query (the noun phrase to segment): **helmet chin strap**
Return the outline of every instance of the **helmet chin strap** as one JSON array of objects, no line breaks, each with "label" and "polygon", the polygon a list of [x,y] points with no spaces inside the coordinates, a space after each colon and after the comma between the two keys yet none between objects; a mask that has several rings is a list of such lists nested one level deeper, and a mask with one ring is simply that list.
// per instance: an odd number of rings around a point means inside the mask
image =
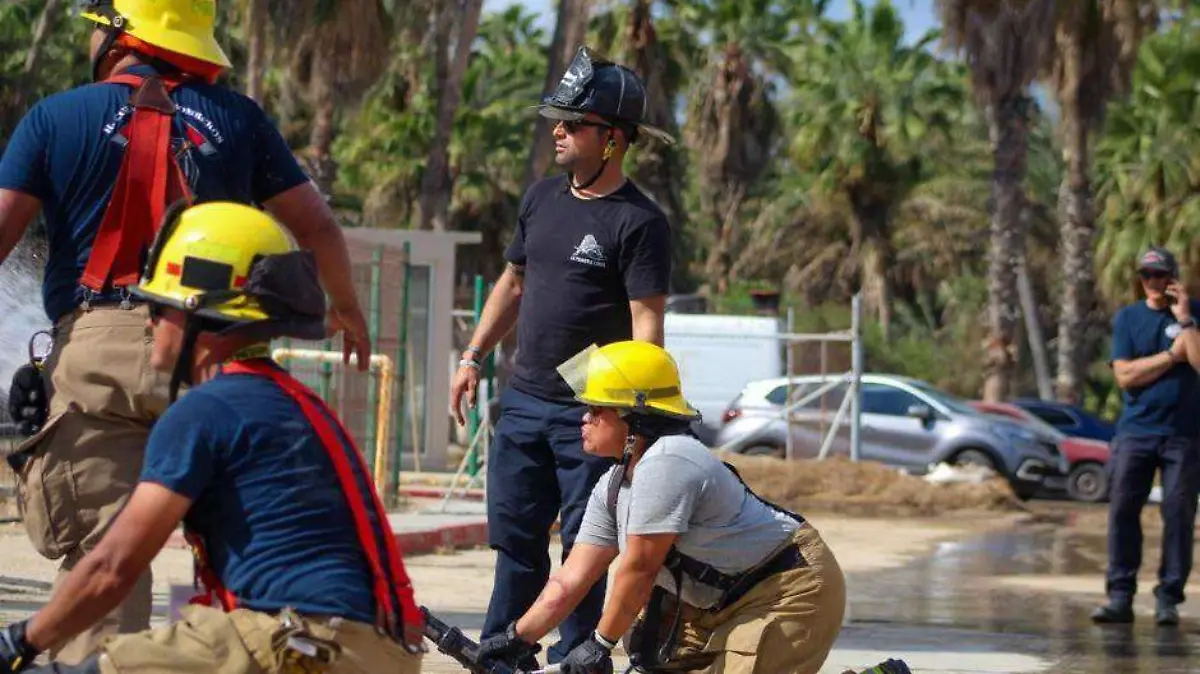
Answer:
[{"label": "helmet chin strap", "polygon": [[193,385],[193,372],[195,364],[195,346],[201,331],[200,321],[194,317],[189,317],[185,323],[182,345],[173,370],[169,386],[169,403],[175,403],[180,387],[185,384],[189,386]]},{"label": "helmet chin strap", "polygon": [[608,133],[607,143],[603,152],[600,166],[590,179],[582,183],[577,184],[575,181],[575,175],[573,172],[568,176],[572,187],[578,191],[586,190],[594,184],[602,175],[606,167],[608,162],[612,156],[616,146],[615,140],[610,129]]}]

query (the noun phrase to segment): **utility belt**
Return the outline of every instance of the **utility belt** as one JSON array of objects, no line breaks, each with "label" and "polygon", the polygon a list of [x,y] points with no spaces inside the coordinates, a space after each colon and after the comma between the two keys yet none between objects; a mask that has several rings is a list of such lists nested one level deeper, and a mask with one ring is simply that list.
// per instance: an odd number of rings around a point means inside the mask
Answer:
[{"label": "utility belt", "polygon": [[82,297],[78,309],[85,312],[98,308],[116,307],[122,310],[131,310],[140,305],[145,304],[145,301],[134,297],[128,289],[113,290],[102,292],[97,292],[89,288],[82,287]]}]

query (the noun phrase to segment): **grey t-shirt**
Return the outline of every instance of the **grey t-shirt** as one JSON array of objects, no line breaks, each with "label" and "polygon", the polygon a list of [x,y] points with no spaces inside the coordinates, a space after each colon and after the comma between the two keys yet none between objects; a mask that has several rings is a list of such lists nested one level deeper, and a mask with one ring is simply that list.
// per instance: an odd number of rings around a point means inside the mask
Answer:
[{"label": "grey t-shirt", "polygon": [[[590,498],[576,542],[626,550],[626,535],[670,533],[680,534],[674,546],[683,554],[704,562],[725,573],[737,573],[753,567],[786,541],[799,526],[797,521],[772,509],[750,494],[736,476],[700,442],[688,436],[669,436],[659,440],[648,449],[636,465],[632,482],[623,484],[618,495],[615,520],[607,505],[608,484],[619,467],[615,467],[599,480]],[[685,575],[683,582],[683,600],[695,606],[708,609],[719,601],[721,592],[716,588],[698,583]],[[665,567],[659,573],[657,584],[672,592],[676,583]]]}]

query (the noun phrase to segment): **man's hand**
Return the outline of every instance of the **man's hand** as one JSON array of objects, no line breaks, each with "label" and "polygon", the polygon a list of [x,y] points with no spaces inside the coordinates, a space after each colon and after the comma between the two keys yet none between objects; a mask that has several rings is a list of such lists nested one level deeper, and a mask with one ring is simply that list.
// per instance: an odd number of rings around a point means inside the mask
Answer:
[{"label": "man's hand", "polygon": [[465,394],[468,405],[473,408],[477,402],[477,394],[480,377],[480,372],[478,367],[463,365],[458,368],[451,386],[451,397],[450,404],[452,413],[460,426],[466,423],[465,417],[462,406],[462,402]]},{"label": "man's hand", "polygon": [[1180,282],[1176,280],[1168,284],[1164,290],[1175,298],[1171,306],[1171,311],[1178,322],[1184,323],[1192,319],[1191,312],[1190,301],[1185,286]]},{"label": "man's hand", "polygon": [[535,656],[541,649],[540,644],[532,644],[521,639],[516,630],[516,623],[514,620],[503,633],[490,637],[481,642],[478,651],[479,659],[484,660],[501,660],[518,666],[522,660]]},{"label": "man's hand", "polygon": [[614,668],[611,656],[611,648],[599,642],[594,634],[593,637],[573,649],[560,664],[562,674],[613,674]]},{"label": "man's hand", "polygon": [[343,364],[348,366],[352,352],[357,355],[357,369],[361,372],[367,371],[370,366],[371,348],[369,333],[365,318],[360,307],[356,305],[348,308],[332,308],[328,314],[328,321],[332,336],[341,331],[343,338]]},{"label": "man's hand", "polygon": [[32,666],[34,660],[39,653],[26,639],[26,630],[27,622],[23,621],[0,628],[0,674],[14,674],[22,671]]}]

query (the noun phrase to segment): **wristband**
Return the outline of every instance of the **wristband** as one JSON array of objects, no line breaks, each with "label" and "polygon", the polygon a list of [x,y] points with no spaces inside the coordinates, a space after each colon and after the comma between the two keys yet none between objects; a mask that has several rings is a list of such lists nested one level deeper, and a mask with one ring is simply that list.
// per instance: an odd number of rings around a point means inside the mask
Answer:
[{"label": "wristband", "polygon": [[615,641],[611,641],[602,635],[601,635],[597,629],[594,633],[593,637],[595,641],[606,648],[611,651],[615,648],[617,644]]},{"label": "wristband", "polygon": [[477,346],[468,346],[465,350],[465,352],[473,353],[477,356],[482,355],[482,349]]},{"label": "wristband", "polygon": [[458,367],[468,367],[476,370],[480,370],[481,368],[480,364],[477,361],[463,358],[458,363]]}]

